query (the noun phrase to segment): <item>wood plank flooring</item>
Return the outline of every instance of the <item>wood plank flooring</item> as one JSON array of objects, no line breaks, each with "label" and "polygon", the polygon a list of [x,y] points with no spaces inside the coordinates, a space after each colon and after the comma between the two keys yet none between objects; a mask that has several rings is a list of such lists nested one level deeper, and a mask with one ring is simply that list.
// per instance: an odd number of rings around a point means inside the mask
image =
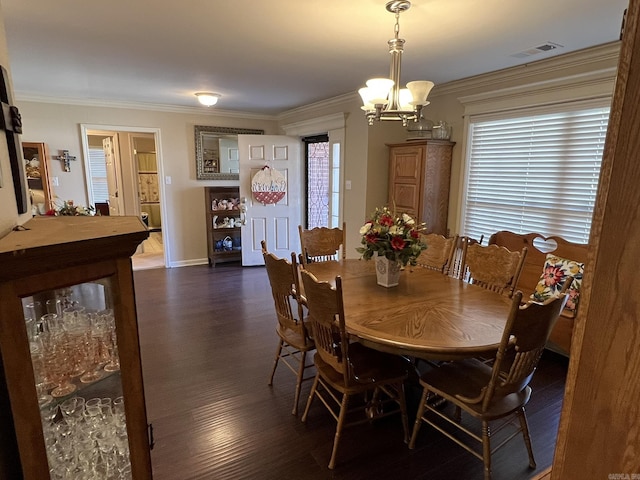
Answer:
[{"label": "wood plank flooring", "polygon": [[[267,385],[277,340],[274,330],[276,320],[266,272],[263,267],[242,267],[224,263],[213,268],[203,266],[135,271],[134,275],[148,419],[153,423],[156,443],[152,456],[155,480],[228,479],[282,480],[359,479],[465,480],[482,478],[482,463],[438,432],[425,425],[421,430],[415,451],[403,443],[399,418],[393,417],[345,430],[335,471],[327,470],[336,424],[320,403],[315,401],[306,424],[291,414],[295,378],[284,366],[277,370],[273,388]],[[538,468],[530,471],[524,444],[518,437],[493,456],[494,480],[515,480],[532,478],[552,464],[568,359],[546,351],[532,383],[534,392],[527,411]],[[408,386],[409,411],[414,415],[420,390]],[[311,386],[307,383],[303,387],[301,411]]]}]

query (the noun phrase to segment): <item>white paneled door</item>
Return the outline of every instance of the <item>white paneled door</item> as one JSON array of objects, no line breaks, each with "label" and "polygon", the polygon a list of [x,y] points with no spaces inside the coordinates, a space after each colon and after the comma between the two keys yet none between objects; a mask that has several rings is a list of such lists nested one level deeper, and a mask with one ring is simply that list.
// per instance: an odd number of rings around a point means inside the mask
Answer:
[{"label": "white paneled door", "polygon": [[[240,197],[245,200],[246,211],[245,224],[242,228],[242,266],[264,265],[261,249],[261,240],[266,240],[268,250],[279,257],[290,259],[291,251],[300,252],[298,226],[301,222],[304,207],[301,156],[301,141],[297,138],[286,136],[264,135],[239,135],[238,140],[240,163]],[[252,178],[266,166],[276,175],[282,174],[286,182],[286,194],[276,203],[263,203],[256,199],[252,191]]]},{"label": "white paneled door", "polygon": [[122,215],[124,210],[123,205],[123,197],[120,188],[121,184],[119,166],[120,163],[118,158],[119,154],[116,136],[111,137],[107,137],[102,140],[106,166],[107,180],[109,200],[109,208],[111,216]]}]

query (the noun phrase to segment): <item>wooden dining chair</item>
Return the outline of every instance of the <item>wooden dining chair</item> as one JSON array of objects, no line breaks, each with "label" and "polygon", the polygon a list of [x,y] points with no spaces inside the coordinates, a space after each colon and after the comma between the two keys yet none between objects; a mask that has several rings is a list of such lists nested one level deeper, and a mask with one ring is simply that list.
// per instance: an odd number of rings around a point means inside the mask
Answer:
[{"label": "wooden dining chair", "polygon": [[427,248],[420,253],[416,260],[417,265],[433,270],[438,271],[446,275],[453,264],[454,259],[455,249],[458,243],[459,237],[457,236],[447,238],[439,234],[431,233],[429,234],[419,234],[420,241],[426,244]]},{"label": "wooden dining chair", "polygon": [[300,292],[299,285],[298,266],[295,253],[291,253],[291,262],[277,257],[266,250],[266,243],[262,241],[263,256],[272,292],[277,319],[276,332],[279,338],[278,344],[268,385],[272,385],[276,370],[280,362],[281,362],[296,375],[296,386],[292,414],[297,416],[302,383],[315,377],[311,376],[305,377],[305,371],[314,365],[307,359],[307,353],[315,349],[314,342],[310,335],[304,319],[304,310],[298,294]]},{"label": "wooden dining chair", "polygon": [[463,269],[463,258],[465,245],[478,244],[482,244],[484,236],[483,235],[478,239],[467,236],[458,236],[456,245],[455,245],[450,266],[447,271],[448,276],[455,278],[461,278]]},{"label": "wooden dining chair", "polygon": [[[408,425],[404,386],[404,382],[408,374],[408,362],[402,357],[381,352],[366,347],[359,343],[350,343],[346,330],[342,296],[342,281],[340,276],[335,278],[335,289],[327,282],[319,282],[315,276],[307,270],[302,270],[301,274],[306,300],[309,310],[309,318],[317,349],[314,360],[317,372],[302,418],[303,423],[307,420],[312,403],[315,397],[319,399],[337,422],[333,446],[328,468],[333,469],[336,463],[336,456],[344,428],[370,421],[400,412],[404,431],[404,441],[408,442]],[[365,401],[357,405],[354,398],[365,397]]]},{"label": "wooden dining chair", "polygon": [[298,226],[301,249],[300,261],[304,265],[311,262],[320,262],[324,261],[344,259],[346,255],[346,246],[345,239],[346,225],[343,221],[342,229],[338,228],[317,227],[310,229],[305,229],[300,225]]},{"label": "wooden dining chair", "polygon": [[[573,279],[569,278],[561,294],[542,303],[530,302],[521,306],[522,292],[518,291],[513,297],[510,310],[499,348],[492,366],[477,359],[469,359],[444,363],[425,372],[420,379],[423,390],[409,446],[413,450],[422,423],[427,423],[484,462],[484,480],[491,480],[491,455],[521,432],[528,452],[530,468],[536,467],[525,411],[525,407],[531,396],[532,390],[529,385],[552,329],[567,301],[566,289]],[[462,410],[482,423],[481,436],[475,431],[467,428],[468,422],[462,422]],[[501,435],[501,443],[492,450],[491,437],[509,425],[516,430]],[[464,436],[454,434],[461,430],[470,440],[480,441],[482,449],[460,439]],[[442,402],[434,402],[433,396],[451,403],[443,409]],[[493,427],[494,421],[502,420],[498,427]],[[513,421],[515,416],[519,422],[518,428]]]},{"label": "wooden dining chair", "polygon": [[506,248],[495,245],[482,246],[481,244],[465,242],[463,248],[461,279],[489,290],[511,297],[518,282],[527,252],[527,248],[523,247],[521,251],[511,251]]}]

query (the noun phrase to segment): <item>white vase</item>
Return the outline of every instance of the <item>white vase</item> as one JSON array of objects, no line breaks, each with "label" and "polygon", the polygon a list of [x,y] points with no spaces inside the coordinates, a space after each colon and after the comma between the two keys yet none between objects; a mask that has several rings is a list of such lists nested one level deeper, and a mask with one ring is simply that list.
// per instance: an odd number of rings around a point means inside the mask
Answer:
[{"label": "white vase", "polygon": [[387,259],[386,257],[377,255],[374,257],[375,261],[377,280],[377,284],[386,287],[393,287],[398,285],[401,270],[401,266],[399,262]]}]

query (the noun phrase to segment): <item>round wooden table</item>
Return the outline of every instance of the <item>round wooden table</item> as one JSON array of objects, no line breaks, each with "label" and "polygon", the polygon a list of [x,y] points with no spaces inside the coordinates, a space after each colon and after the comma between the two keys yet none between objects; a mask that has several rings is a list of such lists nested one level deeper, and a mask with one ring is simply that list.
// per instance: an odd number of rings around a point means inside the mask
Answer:
[{"label": "round wooden table", "polygon": [[511,303],[511,299],[431,270],[420,267],[407,268],[401,273],[400,284],[395,287],[387,288],[377,285],[373,261],[349,259],[340,262],[325,262],[308,264],[305,268],[322,281],[327,281],[334,285],[336,274],[342,277],[344,307],[347,331],[363,344],[382,351],[433,360],[451,360],[492,354],[497,350],[505,326]]}]

